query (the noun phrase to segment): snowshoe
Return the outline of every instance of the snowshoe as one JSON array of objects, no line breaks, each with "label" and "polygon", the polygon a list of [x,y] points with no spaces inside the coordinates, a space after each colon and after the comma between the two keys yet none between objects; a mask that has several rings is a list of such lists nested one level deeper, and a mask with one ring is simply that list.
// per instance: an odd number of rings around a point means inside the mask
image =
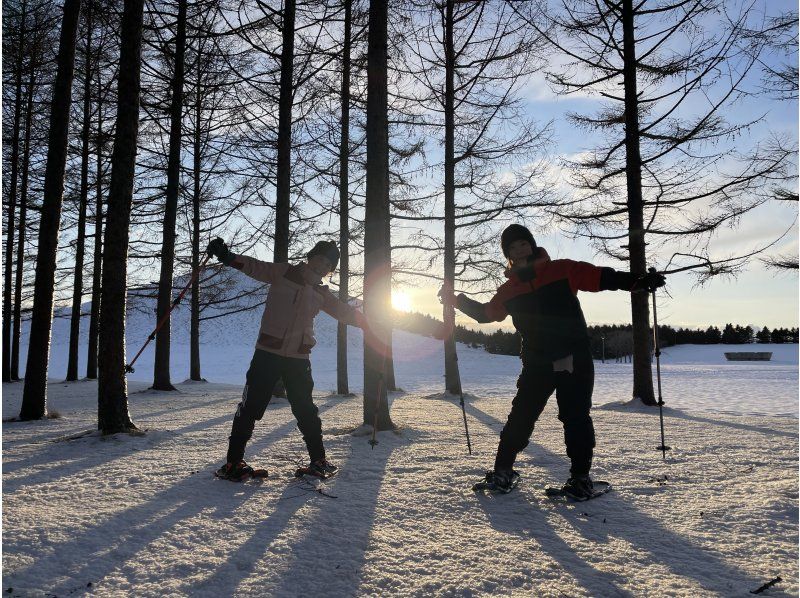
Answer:
[{"label": "snowshoe", "polygon": [[312,462],[308,466],[298,468],[295,473],[295,477],[311,476],[323,479],[327,479],[334,476],[338,471],[338,467],[333,464],[326,459],[323,458]]},{"label": "snowshoe", "polygon": [[603,481],[592,481],[590,477],[589,475],[569,478],[567,482],[560,488],[549,487],[544,491],[548,496],[555,497],[561,496],[577,502],[582,502],[596,498],[610,491],[612,486],[607,482]]},{"label": "snowshoe", "polygon": [[487,471],[484,480],[473,485],[472,489],[475,491],[485,490],[494,493],[500,493],[504,494],[508,493],[518,485],[520,478],[520,473],[510,468],[509,470]]},{"label": "snowshoe", "polygon": [[245,461],[241,461],[235,464],[231,463],[226,463],[215,472],[215,476],[219,478],[235,482],[242,482],[252,478],[264,478],[268,477],[268,473],[266,469],[256,469],[250,466]]}]

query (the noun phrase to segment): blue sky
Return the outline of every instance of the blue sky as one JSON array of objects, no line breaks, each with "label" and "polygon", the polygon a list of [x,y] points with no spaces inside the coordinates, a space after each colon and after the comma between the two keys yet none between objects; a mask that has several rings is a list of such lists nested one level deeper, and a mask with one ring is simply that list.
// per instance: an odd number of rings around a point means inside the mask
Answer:
[{"label": "blue sky", "polygon": [[[665,292],[659,294],[659,322],[677,327],[721,326],[728,322],[774,327],[793,327],[798,325],[798,278],[796,272],[780,272],[768,269],[759,261],[753,260],[747,269],[734,278],[717,278],[699,287],[691,273],[681,273],[670,277]],[[599,105],[594,97],[557,96],[538,75],[523,89],[527,113],[542,122],[553,121],[555,145],[551,150],[553,160],[592,149],[596,140],[584,131],[576,131],[565,117],[570,111],[589,115]],[[712,241],[712,255],[742,253],[780,237],[797,217],[797,206],[771,202],[749,213],[736,229],[721,230]],[[725,117],[733,121],[744,121],[763,115],[764,119],[737,140],[737,147],[745,149],[756,140],[771,134],[781,134],[796,143],[798,127],[798,106],[796,101],[776,101],[762,95],[739,102],[726,110]],[[539,244],[547,248],[552,258],[568,258],[621,268],[625,266],[598,257],[586,240],[573,240],[557,229],[533,231]],[[580,298],[589,323],[623,323],[631,321],[629,300],[625,293],[581,293]],[[414,309],[433,314],[442,313],[435,298],[436,287],[427,285],[396,290],[409,294]],[[798,235],[796,226],[769,253],[798,254]],[[765,9],[777,12],[796,8],[796,3],[772,1],[761,6]],[[669,256],[652,257],[654,264],[662,268]],[[461,323],[470,324],[471,320],[461,316]],[[766,60],[774,65],[775,57],[766,56]],[[499,244],[495,253],[501,259]],[[502,327],[511,328],[509,320]]]}]

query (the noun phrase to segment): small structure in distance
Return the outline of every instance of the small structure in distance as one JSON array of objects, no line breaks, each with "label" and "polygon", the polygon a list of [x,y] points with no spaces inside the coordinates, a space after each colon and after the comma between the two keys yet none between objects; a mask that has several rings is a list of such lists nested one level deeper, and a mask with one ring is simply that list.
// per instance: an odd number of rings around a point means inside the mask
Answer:
[{"label": "small structure in distance", "polygon": [[772,356],[772,352],[724,352],[725,356],[728,361],[769,361]]}]

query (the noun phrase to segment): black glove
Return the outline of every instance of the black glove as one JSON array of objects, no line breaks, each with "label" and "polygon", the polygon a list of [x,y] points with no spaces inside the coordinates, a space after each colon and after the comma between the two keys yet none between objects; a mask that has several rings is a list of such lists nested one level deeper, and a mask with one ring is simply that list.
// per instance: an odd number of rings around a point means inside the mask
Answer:
[{"label": "black glove", "polygon": [[648,273],[639,277],[634,284],[631,292],[644,291],[652,292],[656,289],[665,285],[666,284],[666,280],[664,276],[653,269],[651,269]]},{"label": "black glove", "polygon": [[220,238],[216,238],[207,245],[206,253],[215,257],[222,263],[227,266],[234,260],[235,256],[229,249],[226,243]]}]

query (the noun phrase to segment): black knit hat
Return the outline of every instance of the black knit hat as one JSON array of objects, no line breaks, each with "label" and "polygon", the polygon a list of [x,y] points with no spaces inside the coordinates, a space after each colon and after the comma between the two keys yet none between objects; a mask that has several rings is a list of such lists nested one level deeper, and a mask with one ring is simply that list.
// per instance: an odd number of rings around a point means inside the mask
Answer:
[{"label": "black knit hat", "polygon": [[524,240],[529,242],[532,249],[536,249],[537,245],[530,231],[524,226],[517,224],[511,224],[502,232],[501,239],[501,245],[504,256],[508,259],[508,247],[514,242],[518,240]]},{"label": "black knit hat", "polygon": [[340,256],[340,253],[336,245],[333,241],[318,241],[315,245],[309,252],[307,255],[308,259],[318,255],[322,255],[330,261],[335,271],[338,264]]}]

